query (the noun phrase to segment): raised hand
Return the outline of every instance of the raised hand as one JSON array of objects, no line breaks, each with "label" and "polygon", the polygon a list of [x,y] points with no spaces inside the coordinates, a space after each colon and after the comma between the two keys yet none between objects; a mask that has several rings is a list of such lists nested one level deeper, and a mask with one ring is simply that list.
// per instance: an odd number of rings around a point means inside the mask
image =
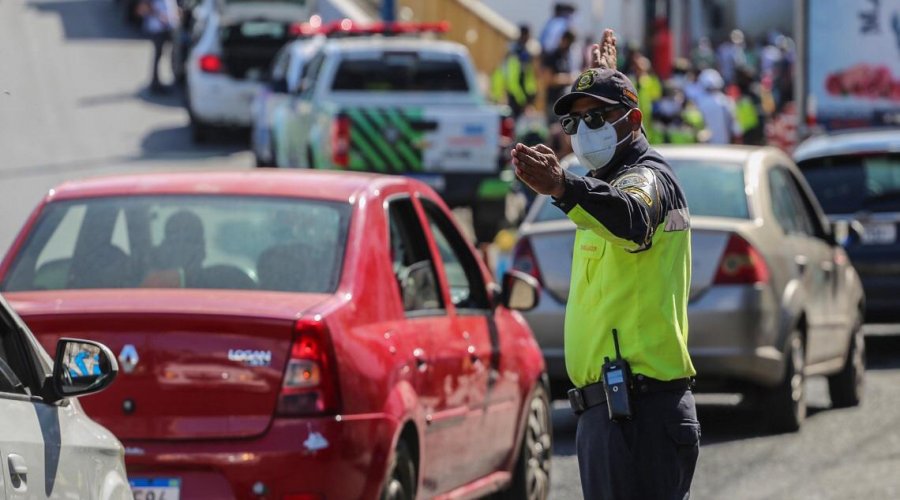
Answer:
[{"label": "raised hand", "polygon": [[591,68],[606,68],[615,70],[617,67],[617,53],[615,32],[611,29],[605,29],[602,36],[600,43],[592,45],[591,52]]}]

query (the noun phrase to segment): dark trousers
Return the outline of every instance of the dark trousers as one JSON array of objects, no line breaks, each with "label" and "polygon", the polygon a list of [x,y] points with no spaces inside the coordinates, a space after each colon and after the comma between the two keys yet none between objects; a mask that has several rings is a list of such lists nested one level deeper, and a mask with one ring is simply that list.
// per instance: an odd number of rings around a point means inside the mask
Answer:
[{"label": "dark trousers", "polygon": [[158,32],[150,35],[153,44],[154,50],[152,73],[151,87],[158,88],[162,85],[159,78],[159,65],[165,44],[171,40],[171,34],[169,31]]},{"label": "dark trousers", "polygon": [[609,421],[606,404],[592,407],[580,415],[577,426],[576,445],[583,495],[586,500],[680,500],[689,498],[691,484],[699,452],[700,425],[697,419],[694,397],[690,390],[636,394],[632,398],[633,420],[618,422]]}]

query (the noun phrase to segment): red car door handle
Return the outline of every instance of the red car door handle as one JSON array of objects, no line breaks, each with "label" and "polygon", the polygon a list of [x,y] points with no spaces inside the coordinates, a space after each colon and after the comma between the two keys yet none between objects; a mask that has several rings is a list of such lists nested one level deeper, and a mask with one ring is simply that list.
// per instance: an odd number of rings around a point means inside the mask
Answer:
[{"label": "red car door handle", "polygon": [[424,350],[420,348],[416,348],[413,352],[413,356],[415,359],[417,368],[420,372],[424,372],[427,368],[427,362],[426,355]]},{"label": "red car door handle", "polygon": [[470,345],[467,350],[468,353],[470,358],[471,363],[474,365],[481,363],[481,359],[478,355],[474,346]]}]

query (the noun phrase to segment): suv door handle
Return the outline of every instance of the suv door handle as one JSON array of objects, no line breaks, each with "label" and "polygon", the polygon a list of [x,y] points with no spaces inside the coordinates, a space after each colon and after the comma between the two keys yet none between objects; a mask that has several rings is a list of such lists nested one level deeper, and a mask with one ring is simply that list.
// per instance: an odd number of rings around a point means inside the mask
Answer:
[{"label": "suv door handle", "polygon": [[8,457],[8,462],[9,466],[10,474],[16,476],[26,476],[28,472],[28,468],[25,461],[23,457],[17,454],[9,454]]}]

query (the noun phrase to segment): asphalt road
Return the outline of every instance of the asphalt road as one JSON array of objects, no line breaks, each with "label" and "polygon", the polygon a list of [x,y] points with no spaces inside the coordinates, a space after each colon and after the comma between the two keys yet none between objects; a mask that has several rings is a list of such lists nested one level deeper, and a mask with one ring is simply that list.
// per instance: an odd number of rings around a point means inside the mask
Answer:
[{"label": "asphalt road", "polygon": [[[702,432],[700,457],[692,489],[692,499],[764,500],[889,499],[900,498],[900,403],[900,335],[892,336],[869,336],[866,341],[869,360],[863,404],[857,408],[832,410],[824,377],[810,378],[808,383],[810,415],[798,433],[774,435],[766,433],[759,413],[737,406],[735,398],[717,395],[697,395]],[[560,402],[554,412],[554,454],[551,499],[581,499],[580,482],[574,450],[576,420]]]},{"label": "asphalt road", "polygon": [[252,159],[240,137],[226,137],[216,144],[200,148],[191,144],[187,116],[178,93],[158,97],[146,92],[153,46],[137,32],[122,23],[117,5],[110,0],[2,0],[0,4],[0,207],[0,251],[5,251],[31,210],[50,188],[66,180],[113,173],[212,168],[247,168]]},{"label": "asphalt road", "polygon": [[[252,159],[241,136],[226,136],[213,145],[198,147],[190,142],[187,117],[177,92],[160,98],[146,93],[152,46],[124,24],[111,0],[0,0],[0,215],[0,251],[5,251],[36,202],[53,186],[69,179],[124,172],[220,168],[250,168]],[[698,396],[703,433],[701,455],[694,483],[693,499],[877,499],[900,498],[900,352],[900,337],[869,337],[870,363],[864,405],[858,409],[830,410],[824,379],[809,381],[811,415],[799,434],[766,435],[758,414],[729,404],[728,398]],[[581,498],[574,448],[575,420],[563,405],[554,410],[555,446],[552,499]]]}]

